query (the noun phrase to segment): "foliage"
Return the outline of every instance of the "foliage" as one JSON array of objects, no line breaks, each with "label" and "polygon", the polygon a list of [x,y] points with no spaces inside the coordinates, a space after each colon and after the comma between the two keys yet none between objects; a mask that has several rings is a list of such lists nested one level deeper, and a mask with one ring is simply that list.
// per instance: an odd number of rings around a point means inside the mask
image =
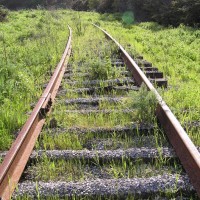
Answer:
[{"label": "foliage", "polygon": [[157,104],[157,101],[155,96],[153,92],[148,91],[146,86],[142,84],[141,88],[140,88],[139,92],[133,92],[129,94],[132,99],[130,102],[130,107],[137,108],[137,112],[138,118],[142,121],[140,122],[147,123],[153,123],[155,118],[155,112]]},{"label": "foliage", "polygon": [[[182,123],[194,120],[199,120],[199,71],[200,67],[199,46],[199,30],[182,25],[177,28],[165,28],[155,23],[142,23],[135,25],[130,25],[129,29],[125,28],[122,22],[114,20],[106,21],[106,17],[94,12],[79,12],[59,10],[51,11],[39,10],[35,11],[27,11],[11,12],[8,23],[0,27],[1,36],[0,47],[1,72],[0,81],[1,98],[0,117],[0,148],[3,150],[8,148],[14,137],[13,132],[20,128],[25,120],[24,114],[30,110],[30,103],[35,101],[41,93],[43,83],[49,79],[48,74],[58,61],[66,43],[67,33],[66,23],[69,23],[73,31],[73,55],[70,59],[71,69],[77,69],[86,74],[84,78],[77,75],[76,81],[83,86],[81,81],[92,80],[88,75],[89,69],[99,78],[106,79],[111,77],[114,68],[110,66],[113,49],[102,33],[89,24],[93,22],[98,22],[105,28],[124,46],[128,44],[132,53],[138,52],[164,72],[169,82],[169,89],[161,91],[164,98],[179,118]],[[155,97],[142,86],[141,90],[131,94],[131,101],[133,108],[131,112],[125,113],[119,111],[128,107],[127,103],[129,96],[123,93],[124,98],[118,104],[104,101],[99,102],[98,109],[102,110],[109,109],[114,111],[108,114],[98,113],[81,114],[74,112],[66,112],[66,97],[90,97],[86,92],[80,94],[69,92],[63,96],[59,96],[52,115],[57,121],[57,129],[48,128],[50,123],[45,125],[36,149],[59,149],[64,150],[68,149],[77,150],[90,148],[96,150],[103,148],[107,150],[137,148],[146,146],[160,149],[169,145],[167,138],[157,125],[153,131],[149,133],[136,130],[121,133],[105,131],[101,134],[91,131],[98,128],[109,128],[125,126],[137,127],[137,122],[151,122],[155,108]],[[114,160],[103,162],[99,160],[98,155],[90,164],[88,159],[72,160],[68,161],[60,160],[54,161],[44,154],[44,158],[27,167],[28,177],[35,181],[48,181],[52,180],[65,181],[79,181],[100,178],[105,176],[112,179],[140,177],[144,178],[168,173],[182,174],[182,168],[177,162],[166,159],[160,154],[159,159],[152,163],[145,163],[139,159],[134,161],[124,157],[116,162]],[[200,139],[197,130],[192,137],[196,145],[200,145]],[[76,85],[62,84],[63,89],[77,89]],[[79,105],[68,105],[67,110],[73,110],[80,109]],[[109,92],[110,97],[117,95],[121,96],[121,91],[114,91]],[[79,132],[79,128],[93,128],[85,133]],[[76,30],[78,25],[87,24],[86,28]],[[70,127],[76,127],[77,132],[68,132]],[[138,115],[146,117],[138,119]],[[100,141],[100,146],[95,142]],[[99,62],[93,62],[99,58]],[[189,114],[184,112],[189,110]],[[38,200],[40,195],[38,191]]]},{"label": "foliage", "polygon": [[0,22],[5,21],[9,12],[8,13],[8,9],[7,9],[2,6],[0,6]]},{"label": "foliage", "polygon": [[79,36],[83,35],[85,32],[86,26],[87,26],[83,21],[81,18],[80,13],[76,13],[78,14],[76,15],[71,19],[74,21],[75,25],[75,33]]},{"label": "foliage", "polygon": [[24,114],[27,113],[31,109],[29,104],[36,102],[43,88],[43,84],[49,79],[48,75],[60,59],[67,37],[67,26],[61,23],[62,19],[60,14],[41,10],[39,11],[26,11],[12,12],[10,13],[8,22],[1,24],[0,29],[0,95],[0,149],[7,149],[18,131],[28,116]]},{"label": "foliage", "polygon": [[93,69],[90,75],[92,78],[93,79],[98,79],[107,80],[109,77],[109,72],[111,67],[111,63],[104,63],[106,64],[102,63],[102,61],[101,60],[97,61],[96,60],[92,62],[91,65]]},{"label": "foliage", "polygon": [[176,13],[176,17],[178,13],[178,20],[176,25],[182,23],[193,26],[200,26],[200,1],[198,0],[175,0],[173,1],[172,2],[172,9],[174,13],[174,16]]},{"label": "foliage", "polygon": [[112,66],[111,60],[112,54],[115,51],[117,51],[116,47],[112,44],[107,45],[106,43],[105,47],[103,44],[101,48],[101,53],[99,54],[99,58],[97,59],[91,59],[91,61],[89,62],[91,66],[91,69],[90,78],[95,80],[96,79],[103,80],[114,79],[119,77],[120,75],[120,70]]},{"label": "foliage", "polygon": [[133,0],[135,1],[129,0],[122,1],[116,0],[88,0],[89,9],[94,10],[105,13],[106,12],[120,12],[133,11],[135,14],[137,20],[142,21],[152,20],[165,25],[170,25],[177,26],[182,23],[192,26],[200,26],[200,14],[199,16],[200,8],[200,0],[142,0],[144,1],[138,0]]},{"label": "foliage", "polygon": [[[188,127],[188,123],[195,121],[199,121],[199,115],[200,106],[199,102],[200,96],[199,90],[200,80],[200,61],[199,48],[200,42],[199,38],[200,30],[182,25],[176,28],[171,27],[167,28],[152,22],[141,23],[130,27],[129,29],[125,29],[122,23],[110,22],[104,26],[107,31],[122,44],[130,44],[130,53],[135,53],[135,51],[139,54],[144,56],[145,59],[153,63],[159,70],[164,72],[164,76],[168,79],[169,89],[161,91],[161,95],[180,121],[183,126]],[[199,134],[199,130],[192,130],[187,128],[188,133],[192,138],[196,145],[200,145]]]},{"label": "foliage", "polygon": [[11,0],[0,0],[0,4],[7,6],[10,8],[35,8],[39,5],[46,7],[58,7],[71,8],[75,10],[95,10],[99,12],[104,13],[108,12],[110,13],[119,12],[123,13],[129,11],[133,11],[137,21],[147,21],[152,20],[164,25],[170,25],[177,26],[182,23],[187,25],[194,26],[200,26],[200,14],[199,16],[200,8],[200,1],[198,0],[137,0],[126,0],[122,1],[116,0],[80,0],[72,1],[60,0],[50,1],[42,0],[44,1],[35,0],[27,1],[29,0],[23,1],[21,0],[16,2]]},{"label": "foliage", "polygon": [[[3,23],[0,28],[0,58],[1,62],[0,75],[0,100],[1,104],[0,109],[0,143],[1,149],[7,149],[10,145],[16,133],[27,118],[23,115],[31,110],[30,103],[37,101],[37,97],[41,94],[43,83],[49,79],[48,73],[57,63],[64,48],[67,36],[67,27],[65,21],[69,22],[73,29],[76,30],[77,21],[73,17],[80,14],[72,11],[50,11],[38,10],[36,11],[28,11],[10,12],[8,23]],[[143,55],[148,60],[152,62],[167,76],[169,83],[169,89],[164,91],[162,95],[167,103],[179,119],[183,125],[188,122],[199,120],[199,103],[200,95],[199,91],[200,77],[199,37],[200,33],[198,29],[190,28],[182,25],[177,28],[165,28],[155,23],[142,23],[132,26],[128,29],[124,28],[123,23],[112,20],[110,21],[100,20],[106,15],[100,15],[96,13],[81,13],[81,23],[88,23],[99,21],[102,27],[106,28],[121,44],[130,44],[132,49]],[[99,31],[95,30],[92,33],[96,40],[91,39],[89,33],[92,27],[88,25],[84,30],[85,34],[80,35],[75,32],[76,42],[74,46],[73,59],[76,60],[74,67],[80,66],[82,62],[89,67],[95,66],[91,58],[102,58],[102,54],[100,46],[103,46],[102,41],[102,35],[99,39]],[[99,120],[98,125],[105,125],[109,126],[119,124],[114,113],[109,119],[102,116],[98,115]],[[108,70],[99,65],[92,71],[98,79],[99,74],[105,78],[113,77],[113,73],[107,73]],[[79,118],[78,124],[85,126],[93,124],[95,127],[96,116],[90,115],[87,123],[85,116]],[[70,115],[66,121],[70,124],[74,124],[77,120],[77,115]],[[189,132],[196,144],[199,145],[199,134]],[[123,124],[131,120],[133,116],[124,116],[119,123]],[[110,62],[106,61],[106,65],[110,70]],[[100,106],[103,108],[107,107],[102,103]],[[89,44],[94,43],[93,49]],[[95,70],[101,72],[96,74]],[[65,110],[64,106],[61,110]],[[60,121],[64,121],[62,117]]]},{"label": "foliage", "polygon": [[99,3],[99,1],[97,0],[88,0],[88,3],[89,9],[93,10],[91,9],[96,9]]}]

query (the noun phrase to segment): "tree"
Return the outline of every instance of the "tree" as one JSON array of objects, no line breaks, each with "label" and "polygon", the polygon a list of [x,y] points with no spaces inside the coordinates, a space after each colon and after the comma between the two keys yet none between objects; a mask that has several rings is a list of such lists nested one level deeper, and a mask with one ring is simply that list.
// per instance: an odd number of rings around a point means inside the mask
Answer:
[{"label": "tree", "polygon": [[99,0],[99,5],[98,3],[97,11],[102,12],[113,12],[114,10],[113,9],[113,5],[112,7],[113,3],[114,0]]},{"label": "tree", "polygon": [[198,0],[173,0],[172,5],[172,9],[175,11],[173,12],[177,12],[178,16],[178,24],[181,23],[183,23],[187,25],[191,25],[193,26],[195,25],[200,26],[200,1]]},{"label": "tree", "polygon": [[99,0],[88,0],[88,5],[90,10],[96,10],[99,4]]}]

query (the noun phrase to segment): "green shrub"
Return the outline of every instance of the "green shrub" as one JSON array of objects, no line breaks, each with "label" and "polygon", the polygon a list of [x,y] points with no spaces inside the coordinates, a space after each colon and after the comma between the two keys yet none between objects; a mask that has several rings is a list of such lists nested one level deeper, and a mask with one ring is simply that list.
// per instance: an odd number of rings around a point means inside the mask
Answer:
[{"label": "green shrub", "polygon": [[146,84],[145,86],[143,83],[139,91],[137,92],[133,92],[129,93],[130,97],[132,97],[132,99],[130,102],[130,107],[137,108],[137,115],[141,122],[144,123],[152,123],[155,119],[155,113],[157,104],[157,100],[155,94],[152,92],[147,90]]},{"label": "green shrub", "polygon": [[99,79],[106,80],[110,78],[111,74],[112,67],[110,62],[109,64],[109,60],[108,59],[106,63],[105,63],[99,60],[98,61],[94,60],[91,64],[92,68],[92,70],[90,75],[92,79]]},{"label": "green shrub", "polygon": [[4,8],[6,7],[0,6],[0,22],[5,21],[8,14],[8,9]]}]

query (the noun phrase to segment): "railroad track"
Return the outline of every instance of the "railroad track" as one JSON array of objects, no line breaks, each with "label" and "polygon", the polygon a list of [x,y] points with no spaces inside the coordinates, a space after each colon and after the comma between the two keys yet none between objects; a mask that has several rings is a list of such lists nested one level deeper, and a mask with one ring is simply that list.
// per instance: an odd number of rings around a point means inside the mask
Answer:
[{"label": "railroad track", "polygon": [[[181,198],[198,199],[200,192],[200,158],[199,149],[195,147],[175,117],[157,92],[153,84],[167,88],[167,82],[163,77],[163,73],[146,61],[140,56],[132,59],[119,43],[112,38],[108,33],[98,27],[92,27],[93,32],[90,39],[84,42],[84,47],[78,47],[75,40],[73,54],[69,64],[68,62],[71,50],[71,39],[72,33],[70,28],[70,34],[64,54],[42,96],[36,105],[30,117],[22,129],[8,153],[2,152],[0,157],[5,157],[0,169],[0,196],[2,200],[12,199],[70,199],[74,198],[95,199],[158,199]],[[156,119],[151,112],[155,103]],[[146,104],[142,99],[149,98]],[[94,45],[101,46],[100,50]],[[55,104],[53,110],[51,104]],[[64,77],[61,86],[62,77]],[[52,109],[52,115],[49,114]]]}]

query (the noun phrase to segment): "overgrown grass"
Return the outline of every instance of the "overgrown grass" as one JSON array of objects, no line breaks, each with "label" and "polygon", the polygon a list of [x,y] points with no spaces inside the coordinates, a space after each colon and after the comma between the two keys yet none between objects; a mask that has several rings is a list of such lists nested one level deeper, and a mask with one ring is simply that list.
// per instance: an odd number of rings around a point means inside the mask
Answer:
[{"label": "overgrown grass", "polygon": [[[111,66],[112,51],[117,51],[110,42],[106,41],[103,34],[92,26],[90,22],[96,22],[106,29],[123,44],[129,46],[128,50],[133,54],[143,54],[147,60],[151,61],[163,70],[169,81],[169,89],[160,91],[165,99],[182,123],[199,119],[199,88],[194,86],[199,84],[199,58],[198,49],[199,41],[197,37],[199,31],[182,26],[176,29],[166,28],[150,23],[144,23],[126,27],[114,20],[110,21],[102,20],[100,14],[92,13],[65,11],[50,11],[39,10],[35,11],[27,11],[11,12],[8,22],[3,24],[0,28],[1,35],[0,60],[2,64],[0,80],[0,88],[2,92],[0,98],[1,105],[0,109],[0,150],[8,149],[14,136],[13,132],[20,128],[26,119],[24,114],[30,110],[30,103],[35,102],[41,93],[43,85],[49,78],[49,74],[59,60],[65,45],[68,32],[66,24],[69,23],[74,31],[73,40],[73,55],[70,61],[70,66],[74,68],[74,73],[78,69],[84,72],[90,72],[89,77],[75,77],[79,84],[73,86],[63,82],[63,89],[74,89],[81,85],[83,80],[119,78],[123,77],[118,69]],[[51,117],[55,118],[58,128],[64,129],[76,126],[82,128],[94,128],[98,127],[111,128],[115,126],[124,126],[128,124],[149,122],[156,125],[153,115],[156,101],[152,94],[143,88],[139,93],[133,92],[128,98],[126,92],[123,102],[112,104],[101,101],[97,109],[122,109],[128,107],[137,108],[136,112],[125,114],[120,112],[108,114],[88,114],[66,113],[66,109],[71,110],[81,108],[77,105],[67,106],[63,103],[64,98],[90,97],[86,94],[79,95],[72,92],[60,97]],[[51,119],[49,119],[36,148],[51,149],[66,149],[81,150],[90,148],[96,150],[98,145],[95,141],[111,140],[112,145],[105,146],[105,150],[122,148],[139,147],[145,146],[149,137],[153,142],[148,146],[159,148],[169,145],[162,131],[157,127],[151,136],[142,134],[138,132],[135,136],[126,134],[122,136],[115,133],[98,136],[89,132],[84,135],[66,132],[52,136],[48,128]],[[177,172],[182,172],[181,167],[176,162],[172,165],[161,157],[154,165],[141,162],[124,161],[120,163],[112,162],[99,165],[98,158],[93,165],[99,169],[105,171],[110,178],[117,178],[148,177],[166,170],[170,173]],[[65,181],[76,180],[83,180],[88,177],[85,176],[85,169],[89,170],[88,178],[94,178],[87,163],[83,161],[62,161],[55,162],[46,158],[28,169],[33,176],[34,180],[61,180],[66,177]],[[200,144],[198,133],[200,129],[190,132],[193,129],[188,129],[190,134],[197,145]],[[103,96],[103,83],[101,83],[102,91],[98,94]],[[109,95],[116,95],[113,90]],[[147,107],[151,101],[151,107]]]},{"label": "overgrown grass", "polygon": [[26,112],[31,111],[30,104],[36,102],[43,89],[43,84],[49,80],[49,74],[53,71],[61,56],[65,46],[68,35],[67,23],[60,13],[52,11],[39,10],[37,11],[28,11],[10,12],[8,19],[8,22],[2,23],[0,27],[0,61],[1,65],[0,72],[0,89],[1,93],[0,98],[0,150],[8,149],[14,137],[14,133],[21,127],[27,118]]},{"label": "overgrown grass", "polygon": [[110,128],[114,126],[120,125],[123,126],[130,123],[131,122],[136,118],[134,113],[122,114],[124,113],[116,112],[112,112],[108,114],[101,113],[93,114],[93,113],[85,115],[77,113],[67,113],[66,115],[66,112],[59,112],[59,117],[58,115],[56,119],[57,119],[59,123],[59,126],[64,127],[71,127],[78,126],[83,128],[96,127],[105,127]]},{"label": "overgrown grass", "polygon": [[54,149],[61,150],[81,150],[85,149],[94,150],[112,150],[121,149],[146,147],[152,148],[154,147],[158,148],[170,146],[165,136],[163,131],[158,128],[160,127],[155,127],[153,131],[148,132],[136,130],[126,133],[127,132],[116,133],[118,132],[108,133],[105,131],[101,133],[94,133],[89,131],[85,133],[71,133],[67,130],[61,129],[59,135],[54,133],[59,130],[53,129],[54,130],[48,129],[44,130],[36,146],[37,149],[54,150]]},{"label": "overgrown grass", "polygon": [[141,122],[146,123],[153,123],[156,119],[155,114],[157,103],[158,103],[155,94],[152,92],[148,91],[146,86],[142,84],[142,85],[138,92],[130,92],[129,96],[131,97],[131,101],[129,98],[129,102],[128,107],[132,107],[137,108],[137,117]]},{"label": "overgrown grass", "polygon": [[[200,115],[200,103],[199,105],[200,95],[199,89],[200,83],[200,60],[199,47],[200,43],[199,36],[200,30],[181,25],[177,28],[165,28],[155,23],[150,22],[137,24],[126,28],[118,21],[104,23],[99,20],[101,26],[107,29],[120,43],[124,45],[131,54],[142,54],[146,60],[150,61],[162,71],[163,71],[165,76],[168,80],[169,84],[169,88],[166,90],[160,91],[161,95],[180,121],[182,125],[187,127],[187,123],[193,121],[199,121]],[[200,144],[199,136],[200,130],[198,129],[188,130],[188,133],[191,137],[194,143],[199,146]]]},{"label": "overgrown grass", "polygon": [[[186,27],[182,25],[177,28],[164,28],[154,23],[143,23],[124,28],[120,22],[102,20],[101,15],[94,13],[86,13],[82,12],[76,13],[72,11],[49,11],[39,10],[37,11],[28,11],[10,12],[7,22],[1,24],[0,31],[1,55],[0,53],[1,66],[0,86],[1,94],[0,98],[1,104],[1,119],[0,121],[1,149],[8,149],[13,138],[12,133],[18,130],[22,125],[26,118],[23,114],[30,109],[30,103],[35,102],[42,90],[42,82],[48,79],[47,72],[53,69],[59,59],[65,44],[67,36],[67,28],[66,24],[68,23],[75,29],[75,34],[79,36],[74,47],[74,55],[75,65],[87,60],[92,57],[89,45],[84,47],[84,51],[80,51],[82,43],[82,39],[91,28],[89,22],[96,22],[107,29],[115,38],[125,46],[129,44],[129,51],[134,53],[143,54],[147,60],[151,61],[163,71],[167,77],[169,82],[169,89],[162,92],[162,96],[172,109],[183,124],[186,122],[199,120],[199,97],[199,79],[200,59],[198,45],[199,47],[199,30]],[[100,42],[100,37],[95,43],[99,46],[103,46]],[[194,142],[198,145],[199,138],[194,138]],[[94,33],[98,38],[99,31],[95,30]],[[198,135],[189,131],[190,136]],[[108,72],[102,72],[104,76],[108,76]],[[97,67],[97,71],[102,69],[102,67]],[[93,43],[92,38],[89,43]],[[93,62],[91,58],[89,62]],[[76,58],[79,58],[78,62]]]},{"label": "overgrown grass", "polygon": [[162,165],[158,162],[146,163],[142,160],[139,159],[134,161],[130,159],[124,158],[123,157],[119,160],[112,160],[104,162],[99,160],[98,155],[92,162],[86,159],[76,160],[70,160],[66,161],[64,160],[60,160],[52,161],[48,158],[44,156],[44,157],[38,164],[31,166],[27,169],[26,173],[30,173],[29,174],[34,181],[42,181],[46,182],[53,181],[67,181],[65,182],[74,181],[79,181],[81,182],[90,179],[104,178],[108,179],[131,178],[146,178],[154,176],[158,174],[162,175],[168,173],[168,174],[176,172],[177,173],[181,171],[182,169],[181,165],[177,163],[173,166],[169,163],[169,161],[165,159],[162,160]]},{"label": "overgrown grass", "polygon": [[[65,129],[74,127],[85,128],[94,128],[98,127],[107,128],[112,128],[115,126],[124,126],[128,124],[137,123],[151,123],[156,124],[154,117],[154,112],[156,104],[155,97],[143,87],[140,91],[133,93],[127,97],[127,94],[122,102],[116,104],[102,101],[99,105],[94,108],[99,109],[116,109],[119,111],[108,114],[98,113],[84,114],[74,113],[73,110],[82,108],[78,105],[66,105],[63,100],[66,96],[69,98],[79,98],[79,95],[69,94],[60,98],[54,109],[52,116],[57,122],[57,128],[61,128],[58,134],[56,129],[50,130],[48,128],[44,130],[40,140],[37,145],[37,148],[52,149],[66,149],[81,150],[86,149],[95,150],[99,150],[99,143],[104,143],[103,150],[123,149],[146,146],[153,147],[160,149],[164,146],[169,146],[166,138],[157,126],[152,134],[143,135],[138,131],[135,135],[127,134],[119,134],[115,133],[111,134],[104,133],[100,136],[89,132],[84,134],[80,133],[68,133]],[[146,164],[140,160],[134,162],[130,160],[126,160],[122,158],[121,162],[110,161],[109,163],[100,163],[98,157],[92,162],[92,166],[88,164],[86,159],[69,161],[59,160],[61,161],[51,161],[46,158],[35,166],[29,168],[29,173],[35,178],[34,172],[39,175],[36,180],[40,180],[47,181],[51,180],[78,181],[83,181],[89,178],[95,179],[100,177],[119,178],[148,177],[154,175],[161,174],[166,172],[171,173],[175,172],[180,173],[182,170],[176,161],[172,165],[161,156],[154,164],[150,163]],[[73,56],[69,66],[76,66],[74,72],[77,68],[83,72],[91,72],[91,76],[88,77],[88,80],[98,79],[105,80],[113,78],[113,72],[115,68],[111,67],[109,49],[110,43],[105,40],[102,33],[91,26],[88,26],[84,34],[80,34],[76,33],[74,37],[76,40],[74,47]],[[82,83],[85,79],[77,76],[73,79],[78,83],[73,85],[63,82],[64,89],[72,89],[82,87]],[[137,112],[131,112],[128,114],[121,113],[119,110],[126,107],[135,108]],[[93,109],[93,107],[91,105],[83,109]],[[90,95],[83,94],[84,97],[91,98]],[[96,58],[98,63],[94,63],[94,58]],[[71,112],[66,113],[66,109],[71,110]],[[57,133],[57,135],[52,135],[52,132]],[[150,144],[149,140],[150,138],[153,142]],[[116,77],[120,77],[120,72]],[[104,63],[105,69],[102,69]],[[103,96],[103,91],[101,95]]]}]

